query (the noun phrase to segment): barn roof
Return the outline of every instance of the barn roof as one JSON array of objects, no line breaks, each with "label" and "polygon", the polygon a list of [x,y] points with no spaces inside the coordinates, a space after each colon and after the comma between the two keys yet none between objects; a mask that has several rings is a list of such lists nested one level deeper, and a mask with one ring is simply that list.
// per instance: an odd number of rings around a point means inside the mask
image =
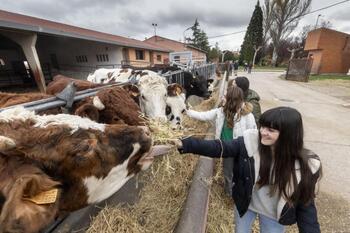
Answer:
[{"label": "barn roof", "polygon": [[144,49],[156,51],[170,52],[170,50],[157,46],[149,44],[145,42],[116,35],[101,32],[83,28],[69,25],[52,21],[29,16],[10,12],[6,11],[0,10],[0,28],[7,29],[12,29],[30,31],[35,32],[39,34],[43,34],[61,36],[88,40],[102,42],[128,47]]}]

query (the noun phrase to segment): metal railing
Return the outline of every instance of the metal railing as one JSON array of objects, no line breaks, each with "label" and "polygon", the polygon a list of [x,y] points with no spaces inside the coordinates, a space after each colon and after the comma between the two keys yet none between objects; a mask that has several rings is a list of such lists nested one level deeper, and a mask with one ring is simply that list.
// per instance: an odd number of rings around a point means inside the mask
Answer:
[{"label": "metal railing", "polygon": [[[4,108],[0,108],[0,112],[20,106],[21,106],[29,110],[30,110],[38,112],[58,107],[66,105],[66,101],[62,100],[55,96],[48,98],[34,101],[20,104],[11,106]],[[97,94],[97,92],[103,89],[116,86],[121,86],[132,83],[136,80],[132,78],[127,82],[121,83],[117,83],[106,85],[99,87],[88,89],[82,91],[76,92],[74,98],[74,102],[77,101],[81,100],[87,97],[93,96]]]}]

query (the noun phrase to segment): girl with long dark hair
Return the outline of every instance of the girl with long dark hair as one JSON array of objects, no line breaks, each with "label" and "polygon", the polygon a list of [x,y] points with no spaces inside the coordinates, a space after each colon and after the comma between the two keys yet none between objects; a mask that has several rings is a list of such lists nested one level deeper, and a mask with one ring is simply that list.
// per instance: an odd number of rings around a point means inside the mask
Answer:
[{"label": "girl with long dark hair", "polygon": [[[200,112],[192,110],[187,110],[186,113],[189,117],[200,120],[205,121],[214,121],[216,128],[215,139],[227,140],[231,140],[240,136],[242,136],[244,131],[248,129],[256,129],[255,119],[251,112],[252,112],[252,105],[244,103],[243,91],[239,87],[235,86],[231,86],[227,88],[224,106],[207,111],[203,112]],[[232,196],[232,187],[233,165],[233,158],[224,158],[223,161],[224,183],[224,188],[227,195]]]},{"label": "girl with long dark hair", "polygon": [[193,138],[188,138],[177,142],[180,153],[193,153],[216,158],[221,157],[235,157],[232,195],[235,203],[235,233],[246,233],[251,232],[252,225],[257,215],[259,216],[260,228],[261,233],[280,233],[285,231],[285,226],[297,223],[300,233],[319,233],[320,229],[318,221],[316,208],[314,203],[316,183],[321,176],[321,163],[317,155],[311,151],[304,148],[303,137],[303,127],[301,114],[295,109],[288,107],[278,107],[265,112],[261,115],[259,130],[248,130],[244,132],[242,137],[229,141],[213,140],[201,140]]}]

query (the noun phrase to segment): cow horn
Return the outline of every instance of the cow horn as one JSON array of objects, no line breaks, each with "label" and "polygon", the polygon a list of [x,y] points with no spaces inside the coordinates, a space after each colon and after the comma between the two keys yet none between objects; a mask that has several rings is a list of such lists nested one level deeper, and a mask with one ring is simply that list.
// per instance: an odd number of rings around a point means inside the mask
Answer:
[{"label": "cow horn", "polygon": [[93,104],[98,110],[102,110],[106,108],[105,107],[104,105],[98,96],[95,96],[93,99]]},{"label": "cow horn", "polygon": [[16,147],[16,143],[10,138],[4,136],[0,136],[0,151],[3,151],[11,149]]}]

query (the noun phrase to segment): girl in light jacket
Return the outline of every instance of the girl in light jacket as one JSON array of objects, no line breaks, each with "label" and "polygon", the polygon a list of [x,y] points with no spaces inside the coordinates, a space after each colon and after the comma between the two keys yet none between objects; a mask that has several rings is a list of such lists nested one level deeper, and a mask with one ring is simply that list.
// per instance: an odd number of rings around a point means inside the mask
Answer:
[{"label": "girl in light jacket", "polygon": [[[235,86],[231,86],[227,88],[225,103],[223,107],[216,108],[209,111],[204,112],[200,112],[192,110],[187,110],[187,115],[192,118],[203,121],[215,121],[216,130],[215,135],[215,139],[227,140],[231,140],[243,135],[243,132],[248,129],[257,129],[254,117],[252,113],[252,106],[248,103],[244,103],[244,99],[243,92],[239,87]],[[233,158],[224,158],[223,162],[224,184],[224,188],[227,195],[231,196],[232,194]]]}]

